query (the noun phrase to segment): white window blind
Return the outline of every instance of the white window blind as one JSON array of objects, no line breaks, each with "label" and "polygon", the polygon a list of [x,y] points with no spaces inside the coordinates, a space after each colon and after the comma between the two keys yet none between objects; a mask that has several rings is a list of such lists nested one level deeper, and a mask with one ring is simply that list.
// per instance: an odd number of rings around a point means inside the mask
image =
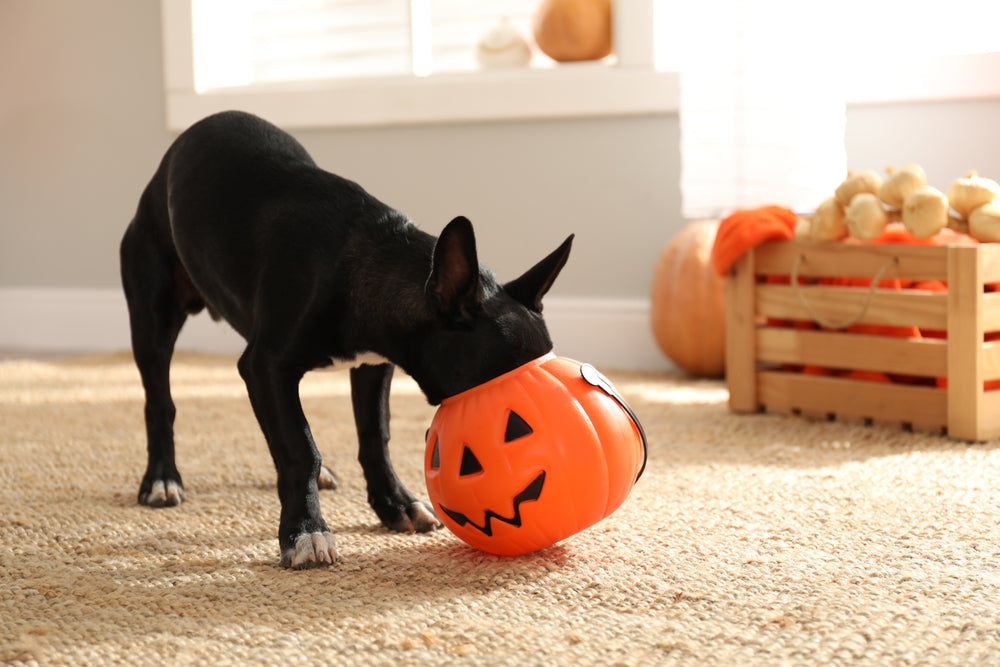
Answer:
[{"label": "white window blind", "polygon": [[[681,56],[681,94],[680,99],[682,208],[685,218],[718,217],[738,208],[777,204],[803,211],[811,210],[829,195],[846,173],[845,125],[846,109],[844,92],[835,73],[837,40],[833,31],[814,33],[794,28],[811,20],[824,21],[830,14],[800,0],[731,0],[722,14],[716,6],[693,3],[684,8],[685,49]],[[777,15],[786,22],[774,22]]]},{"label": "white window blind", "polygon": [[253,84],[412,75],[476,70],[475,51],[477,41],[504,18],[530,40],[531,19],[539,0],[294,0],[193,0],[192,11],[196,89],[200,90]]},{"label": "white window blind", "polygon": [[333,0],[280,2],[273,0],[251,0],[252,22],[251,42],[254,83],[298,80],[310,80],[351,76],[373,76],[404,73],[411,69],[412,57],[409,2],[402,0],[337,1]]}]

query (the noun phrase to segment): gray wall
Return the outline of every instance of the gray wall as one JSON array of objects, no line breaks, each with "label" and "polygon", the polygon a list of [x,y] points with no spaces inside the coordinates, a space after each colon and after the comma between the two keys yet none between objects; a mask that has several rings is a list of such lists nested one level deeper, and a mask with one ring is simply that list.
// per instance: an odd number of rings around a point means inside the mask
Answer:
[{"label": "gray wall", "polygon": [[928,175],[928,182],[943,191],[957,178],[973,168],[982,175],[1000,180],[1000,99],[972,101],[951,101],[916,104],[893,104],[849,107],[846,142],[849,166],[860,169],[868,168],[881,169],[886,166],[913,163],[922,164]]},{"label": "gray wall", "polygon": [[[477,225],[481,259],[504,278],[518,274],[573,231],[578,235],[574,255],[552,293],[564,296],[645,297],[659,249],[680,225],[678,120],[672,116],[297,132],[323,167],[361,182],[375,195],[412,216],[425,229],[436,233],[453,215],[466,214]],[[159,1],[151,0],[0,0],[0,287],[117,287],[117,244],[141,191],[172,137],[164,129]],[[913,161],[926,165],[932,182],[942,187],[972,166],[987,175],[1000,176],[1000,101],[853,108],[849,111],[847,144],[851,165],[863,168]]]},{"label": "gray wall", "polygon": [[140,191],[170,139],[165,130],[161,70],[159,4],[154,0],[97,0],[79,3],[72,0],[0,0],[0,286],[72,286],[101,287],[117,285],[116,242],[133,211]]}]

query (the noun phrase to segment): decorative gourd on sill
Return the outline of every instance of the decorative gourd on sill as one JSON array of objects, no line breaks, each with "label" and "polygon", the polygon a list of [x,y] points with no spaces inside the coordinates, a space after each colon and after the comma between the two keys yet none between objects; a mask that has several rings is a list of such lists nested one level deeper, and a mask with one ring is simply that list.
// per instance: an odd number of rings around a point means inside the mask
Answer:
[{"label": "decorative gourd on sill", "polygon": [[532,58],[532,51],[529,43],[510,23],[505,17],[499,24],[489,30],[478,42],[476,48],[476,59],[479,66],[484,69],[519,67],[527,66]]},{"label": "decorative gourd on sill", "polygon": [[646,440],[638,419],[612,384],[592,367],[550,352],[505,374],[442,401],[426,434],[425,477],[429,496],[438,515],[452,533],[473,547],[501,556],[516,556],[544,548],[606,518],[623,503],[646,466]]},{"label": "decorative gourd on sill", "polygon": [[543,0],[535,12],[533,31],[536,44],[542,52],[558,62],[597,60],[608,56],[612,50],[611,11],[611,0]]},{"label": "decorative gourd on sill", "polygon": [[654,336],[661,350],[681,369],[694,376],[721,377],[725,370],[725,280],[711,266],[711,253],[719,223],[716,219],[690,223],[683,228],[664,246],[655,270],[651,291],[651,322]]}]

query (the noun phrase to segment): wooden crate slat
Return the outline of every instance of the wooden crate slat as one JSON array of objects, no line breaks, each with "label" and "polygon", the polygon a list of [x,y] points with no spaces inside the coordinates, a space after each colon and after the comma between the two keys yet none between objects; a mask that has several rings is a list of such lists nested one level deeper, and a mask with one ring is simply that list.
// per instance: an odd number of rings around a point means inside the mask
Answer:
[{"label": "wooden crate slat", "polygon": [[[931,377],[945,377],[947,372],[947,344],[941,340],[913,340],[883,336],[763,327],[756,332],[757,360],[767,362],[808,365],[833,368],[866,370]],[[1000,365],[1000,353],[996,361]]]},{"label": "wooden crate slat", "polygon": [[901,245],[860,245],[841,243],[826,243],[796,240],[791,242],[774,242],[762,244],[755,249],[755,263],[758,274],[779,275],[789,275],[798,256],[804,256],[805,260],[801,263],[799,274],[804,277],[851,277],[872,278],[889,260],[897,259],[899,263],[885,274],[884,278],[899,278],[909,280],[945,280],[947,273],[947,258],[941,247]]},{"label": "wooden crate slat", "polygon": [[980,425],[980,431],[974,439],[979,440],[993,439],[1000,436],[1000,391],[990,391],[983,394],[983,409],[982,422]]},{"label": "wooden crate slat", "polygon": [[988,342],[983,345],[981,360],[984,381],[987,381],[1000,379],[1000,342]]},{"label": "wooden crate slat", "polygon": [[982,265],[983,279],[985,283],[996,283],[1000,282],[1000,244],[992,243],[986,243],[979,246],[982,258]]},{"label": "wooden crate slat", "polygon": [[[739,325],[732,329],[727,322],[727,380],[731,389],[731,408],[744,412],[759,410],[874,423],[892,424],[935,433],[945,430],[950,437],[969,440],[1000,438],[1000,390],[984,391],[984,382],[1000,380],[1000,341],[983,342],[987,334],[1000,331],[1000,292],[985,291],[985,285],[1000,284],[1000,244],[929,246],[826,244],[797,241],[764,243],[748,253],[727,278],[727,316]],[[791,275],[798,259],[798,274],[808,279],[800,289],[811,309],[823,319],[842,323],[857,317],[860,324],[912,327],[947,332],[946,339],[926,337],[922,340],[766,325],[767,320],[812,320],[791,285],[757,283],[759,275]],[[883,279],[942,280],[949,286],[946,294],[915,290],[875,290],[866,311],[858,316],[869,290],[816,284],[815,277],[873,277],[884,267]],[[872,382],[797,372],[791,370],[804,365],[844,369],[873,370],[893,374],[948,378],[947,389],[924,385]]]},{"label": "wooden crate slat", "polygon": [[754,287],[755,281],[754,252],[744,253],[730,271],[726,281],[726,370],[730,409],[736,412],[754,412],[757,408],[755,373],[756,360],[754,329],[756,317],[754,311]]},{"label": "wooden crate slat", "polygon": [[981,362],[984,334],[982,313],[983,289],[981,256],[975,247],[948,247],[947,252],[949,259],[948,288],[948,431],[951,436],[960,439],[976,439],[981,431],[983,411],[983,370]]},{"label": "wooden crate slat", "polygon": [[[916,326],[922,328],[945,330],[947,324],[947,298],[945,294],[916,290],[890,290],[876,289],[867,308],[859,319],[858,323],[897,326]],[[863,307],[869,289],[831,286],[798,286],[803,297],[812,309],[822,318],[836,322],[845,322],[857,316]],[[773,284],[757,284],[755,292],[757,314],[782,319],[811,320],[809,313],[803,308],[793,286]]]},{"label": "wooden crate slat", "polygon": [[986,332],[1000,331],[1000,292],[991,292],[983,294],[983,327]]},{"label": "wooden crate slat", "polygon": [[817,413],[827,413],[840,416],[905,423],[916,421],[925,426],[936,424],[944,428],[947,424],[947,392],[935,388],[857,381],[834,377],[814,376],[776,371],[759,371],[758,376],[758,397],[764,407],[783,411],[794,410]]}]

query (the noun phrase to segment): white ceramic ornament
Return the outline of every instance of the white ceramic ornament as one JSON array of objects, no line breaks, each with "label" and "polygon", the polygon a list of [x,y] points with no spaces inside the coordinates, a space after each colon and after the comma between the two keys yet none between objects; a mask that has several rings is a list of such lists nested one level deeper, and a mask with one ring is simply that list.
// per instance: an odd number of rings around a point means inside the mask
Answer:
[{"label": "white ceramic ornament", "polygon": [[532,58],[532,52],[530,44],[510,23],[505,17],[500,23],[489,30],[479,41],[476,48],[476,60],[480,67],[485,69],[492,68],[521,67],[527,66]]}]

